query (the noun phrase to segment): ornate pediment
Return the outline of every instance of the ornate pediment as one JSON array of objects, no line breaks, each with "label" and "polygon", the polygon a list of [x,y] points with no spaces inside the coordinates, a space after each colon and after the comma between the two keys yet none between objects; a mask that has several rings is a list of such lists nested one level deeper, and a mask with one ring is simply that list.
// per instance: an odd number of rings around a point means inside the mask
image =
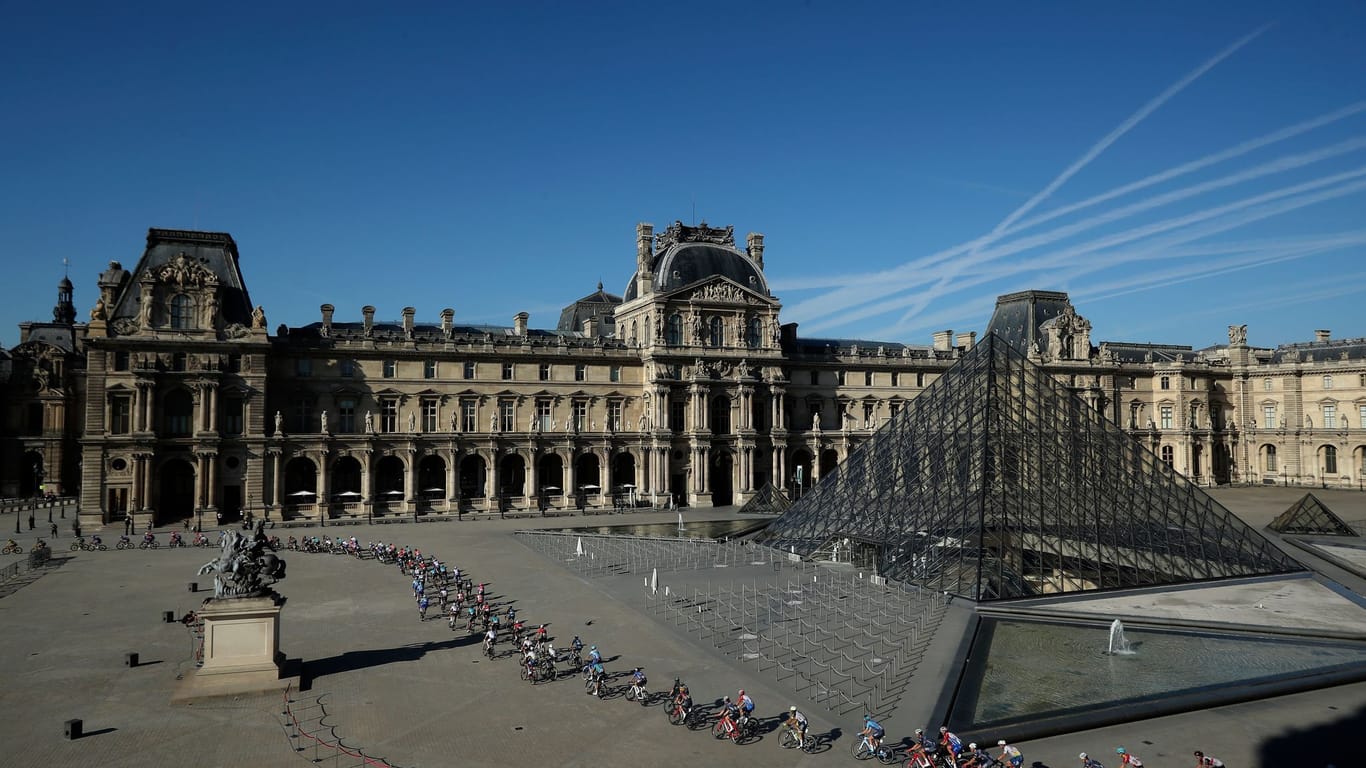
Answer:
[{"label": "ornate pediment", "polygon": [[183,287],[200,287],[217,286],[218,278],[201,260],[197,260],[182,251],[155,272],[156,279],[162,283]]},{"label": "ornate pediment", "polygon": [[771,302],[752,289],[746,288],[727,278],[716,278],[709,282],[680,291],[676,296],[691,302],[724,303],[744,304],[752,306],[767,305]]}]

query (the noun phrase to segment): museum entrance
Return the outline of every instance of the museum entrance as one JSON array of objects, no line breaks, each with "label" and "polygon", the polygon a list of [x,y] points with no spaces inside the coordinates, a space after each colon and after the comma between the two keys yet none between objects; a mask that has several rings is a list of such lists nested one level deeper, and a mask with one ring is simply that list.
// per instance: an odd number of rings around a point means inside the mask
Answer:
[{"label": "museum entrance", "polygon": [[713,463],[709,475],[712,505],[717,507],[733,505],[733,457],[729,451],[718,450],[713,453]]}]

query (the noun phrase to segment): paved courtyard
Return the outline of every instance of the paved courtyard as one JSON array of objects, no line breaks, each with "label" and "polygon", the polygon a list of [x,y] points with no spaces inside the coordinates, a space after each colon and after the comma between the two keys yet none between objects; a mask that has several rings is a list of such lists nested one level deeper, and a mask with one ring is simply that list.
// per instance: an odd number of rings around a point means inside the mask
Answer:
[{"label": "paved courtyard", "polygon": [[[179,676],[193,671],[191,636],[183,626],[161,622],[162,611],[187,612],[208,595],[188,593],[186,582],[211,580],[193,574],[216,550],[69,552],[66,527],[56,545],[59,564],[0,599],[0,649],[5,682],[0,688],[0,765],[101,765],[292,766],[318,758],[322,765],[359,765],[361,760],[310,744],[313,737],[407,768],[441,766],[562,765],[571,766],[828,765],[847,762],[858,718],[806,707],[815,731],[837,737],[826,753],[804,757],[779,749],[775,732],[745,747],[715,741],[706,733],[668,725],[658,704],[644,708],[617,697],[603,702],[588,698],[577,678],[533,686],[521,682],[511,659],[484,660],[475,641],[437,621],[419,622],[407,581],[396,568],[345,556],[289,554],[280,645],[289,657],[305,661],[305,690],[291,692],[291,703],[278,694],[170,703]],[[643,611],[641,595],[623,579],[592,579],[565,570],[520,543],[511,533],[518,528],[606,522],[608,517],[334,528],[318,531],[416,545],[490,583],[492,599],[513,602],[528,622],[546,622],[561,644],[576,633],[603,650],[611,673],[644,666],[656,691],[683,676],[701,703],[746,687],[766,718],[785,710],[791,699],[773,679],[743,667]],[[1107,757],[1119,743],[1140,754],[1149,766],[1188,765],[1192,749],[1201,748],[1233,766],[1352,764],[1328,745],[1347,743],[1366,722],[1366,684],[1356,684],[1022,743],[1027,765],[1074,766],[1082,749]],[[1259,526],[1298,497],[1294,489],[1238,489],[1215,495]],[[1339,493],[1320,496],[1346,519],[1366,519],[1366,495]],[[82,717],[87,736],[74,742],[63,739],[62,723]],[[630,515],[631,522],[669,522],[670,513]],[[892,737],[905,736],[917,723],[889,721]],[[723,510],[686,513],[689,520],[728,516]],[[310,736],[291,738],[290,717],[297,718]],[[124,652],[140,653],[139,667],[124,667]]]}]

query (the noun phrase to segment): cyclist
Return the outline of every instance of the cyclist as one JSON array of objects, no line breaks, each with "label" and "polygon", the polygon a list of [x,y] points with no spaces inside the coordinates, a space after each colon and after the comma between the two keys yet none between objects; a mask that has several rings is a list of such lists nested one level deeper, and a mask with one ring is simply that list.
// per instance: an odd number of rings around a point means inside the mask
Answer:
[{"label": "cyclist", "polygon": [[722,720],[729,720],[725,727],[725,734],[729,736],[735,730],[740,718],[740,713],[736,703],[732,702],[731,698],[728,696],[724,698],[722,705]]},{"label": "cyclist", "polygon": [[147,530],[144,534],[143,539],[143,544],[149,544],[155,541],[155,537],[151,530]]},{"label": "cyclist", "polygon": [[602,663],[600,662],[592,662],[585,668],[591,684],[586,691],[586,693],[593,693],[600,687],[605,676],[605,669]]},{"label": "cyclist", "polygon": [[1197,768],[1224,768],[1224,763],[1220,760],[1212,756],[1207,756],[1201,751],[1194,751]]},{"label": "cyclist", "polygon": [[507,613],[507,620],[510,622],[515,622],[517,614],[515,607],[509,607]]},{"label": "cyclist", "polygon": [[746,693],[744,689],[740,689],[738,692],[736,703],[740,712],[740,718],[737,724],[742,727],[748,723],[750,717],[754,710],[755,706],[753,701]]},{"label": "cyclist", "polygon": [[646,676],[639,667],[633,669],[632,680],[633,686],[637,688],[642,706],[645,705],[645,687],[647,680]]},{"label": "cyclist", "polygon": [[429,605],[429,600],[425,595],[418,600],[418,608],[421,622],[426,620],[426,615]]},{"label": "cyclist", "polygon": [[794,705],[790,707],[786,723],[788,727],[798,738],[798,748],[803,748],[805,743],[805,737],[809,724],[805,715],[799,711],[797,707]]},{"label": "cyclist", "polygon": [[672,702],[682,711],[685,721],[688,716],[693,706],[693,701],[688,688],[687,684],[680,684],[677,692]]},{"label": "cyclist", "polygon": [[540,624],[535,633],[535,640],[537,644],[541,644],[545,642],[547,638],[547,630],[545,624]]},{"label": "cyclist", "polygon": [[919,751],[932,765],[935,760],[934,756],[938,747],[937,743],[926,735],[923,729],[916,728],[912,739],[911,752]]},{"label": "cyclist", "polygon": [[1124,768],[1142,768],[1144,763],[1135,755],[1129,754],[1123,746],[1116,748],[1116,754],[1120,756],[1121,764]]},{"label": "cyclist", "polygon": [[17,543],[14,539],[10,538],[7,541],[4,547],[6,551],[16,550],[21,549]]},{"label": "cyclist", "polygon": [[172,531],[170,537],[170,546],[175,547],[182,546],[183,542],[179,531]]},{"label": "cyclist", "polygon": [[969,743],[967,751],[968,759],[959,768],[989,768],[995,762],[989,753],[982,749],[975,743]]},{"label": "cyclist", "polygon": [[1023,764],[1023,757],[1021,751],[1015,746],[1008,744],[1006,740],[998,740],[997,746],[1003,749],[999,758],[1000,762],[1008,764],[1014,768],[1020,768]]},{"label": "cyclist", "polygon": [[102,545],[102,541],[99,535],[95,534],[91,537],[93,546],[97,548]]},{"label": "cyclist", "polygon": [[120,535],[118,543],[128,546],[131,542],[129,536],[125,534],[126,535]]},{"label": "cyclist", "polygon": [[1079,759],[1082,764],[1082,768],[1104,768],[1102,763],[1092,758],[1085,752],[1081,752],[1079,755]]},{"label": "cyclist", "polygon": [[597,645],[590,646],[589,661],[590,664],[600,664],[602,660],[601,655],[596,646]]},{"label": "cyclist", "polygon": [[485,633],[484,638],[484,644],[485,650],[491,654],[493,648],[496,643],[497,635],[497,629],[491,626]]},{"label": "cyclist", "polygon": [[533,684],[535,683],[537,659],[535,650],[531,648],[525,648],[523,656],[523,660],[528,673],[528,678]]},{"label": "cyclist", "polygon": [[868,738],[874,752],[880,747],[881,742],[885,735],[885,729],[873,718],[871,714],[865,714],[865,724],[860,735]]},{"label": "cyclist", "polygon": [[940,736],[940,743],[946,750],[950,757],[953,764],[957,764],[963,751],[963,744],[960,739],[945,726],[941,726],[939,730]]}]

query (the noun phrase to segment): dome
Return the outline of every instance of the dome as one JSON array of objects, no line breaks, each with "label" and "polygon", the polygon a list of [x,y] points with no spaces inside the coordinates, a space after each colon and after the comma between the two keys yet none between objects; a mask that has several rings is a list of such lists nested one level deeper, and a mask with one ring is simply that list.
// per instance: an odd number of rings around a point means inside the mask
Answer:
[{"label": "dome", "polygon": [[[666,293],[717,276],[725,277],[744,287],[763,295],[768,295],[768,288],[762,272],[753,261],[736,249],[718,244],[689,242],[673,244],[655,260],[654,273],[654,290],[659,293]],[[636,276],[634,273],[624,293],[625,302],[637,298]]]}]

